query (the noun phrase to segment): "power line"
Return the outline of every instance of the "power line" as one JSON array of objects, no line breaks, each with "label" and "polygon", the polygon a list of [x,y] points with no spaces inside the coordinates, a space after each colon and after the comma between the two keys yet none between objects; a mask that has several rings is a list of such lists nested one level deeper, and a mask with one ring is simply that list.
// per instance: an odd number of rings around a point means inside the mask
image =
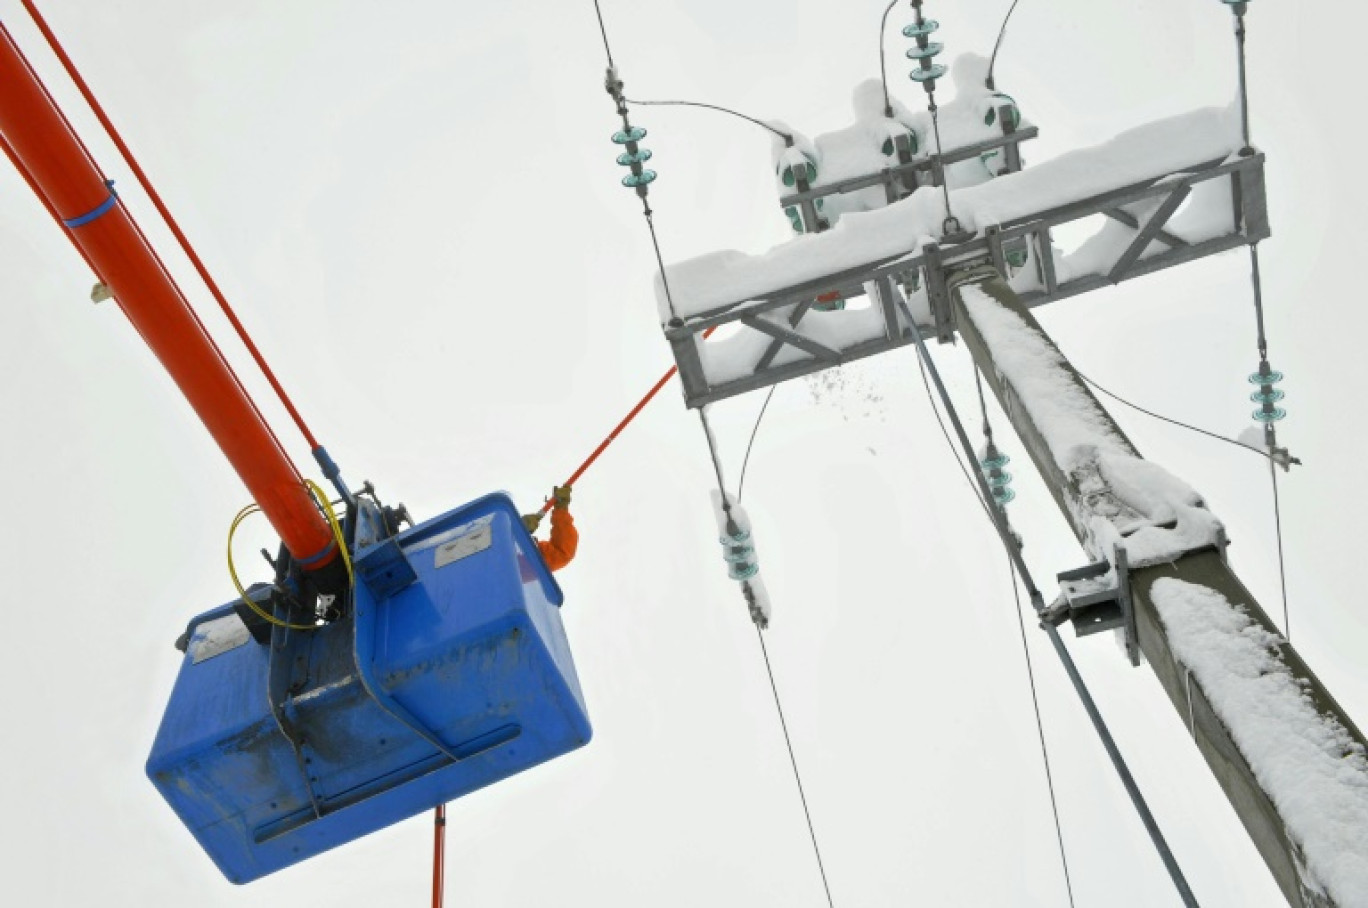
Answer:
[{"label": "power line", "polygon": [[[1129,401],[1110,391],[1075,369],[1080,379],[1101,393],[1128,407],[1151,417],[1235,446],[1261,457],[1277,462],[1273,454],[1263,452],[1239,441],[1183,422],[1160,414]],[[1299,459],[1289,458],[1290,463],[1301,464]]]},{"label": "power line", "polygon": [[702,108],[731,115],[750,122],[767,130],[791,144],[794,137],[758,119],[723,106],[699,102],[680,100],[656,100],[648,101],[625,99],[628,104],[644,106],[681,106]]},{"label": "power line", "polygon": [[1012,4],[1004,18],[999,31],[990,60],[990,64],[986,79],[986,88],[995,89],[993,75],[996,59],[1007,29],[1008,23],[1019,1],[1013,0]]},{"label": "power line", "polygon": [[779,717],[799,794],[829,907],[834,905],[818,843],[813,822],[803,788],[794,750],[785,719],[771,664],[761,629],[757,624],[756,631]]},{"label": "power line", "polygon": [[747,447],[740,472],[737,499],[739,504],[742,498],[747,467],[758,431],[778,384],[771,386],[754,425]]},{"label": "power line", "polygon": [[[1187,908],[1197,908],[1198,904],[1182,872],[1087,686],[1054,624],[1043,619],[1039,625],[1047,635],[1116,772],[1181,898]],[[916,346],[916,352],[932,379],[964,452],[970,460],[974,459],[973,447],[926,346],[921,332],[904,298],[897,293],[896,303],[906,322]],[[987,507],[986,502],[993,495],[981,472],[977,477],[976,487],[997,533],[1030,597],[1032,608],[1038,615],[1045,611],[1044,599],[1034,582],[1003,515]]]},{"label": "power line", "polygon": [[[1014,611],[1019,627],[1023,654],[1041,751],[1051,809],[1070,906],[1075,905],[1055,791],[1031,657],[1026,634],[1014,564],[1009,553],[1008,560],[1015,605]],[[952,456],[968,481],[975,498],[990,519],[994,519],[980,493],[951,438],[942,419],[927,377],[925,366],[919,356],[918,364],[928,401]],[[987,413],[980,386],[980,401],[983,408],[985,434],[992,436],[987,420]]]}]

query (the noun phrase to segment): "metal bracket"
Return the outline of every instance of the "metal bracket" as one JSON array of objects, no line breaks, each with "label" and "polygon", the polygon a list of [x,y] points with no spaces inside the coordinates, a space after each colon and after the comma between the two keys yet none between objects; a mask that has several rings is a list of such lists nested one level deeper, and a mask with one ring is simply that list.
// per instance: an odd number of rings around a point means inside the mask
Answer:
[{"label": "metal bracket", "polygon": [[1066,611],[1077,636],[1081,637],[1116,629],[1122,629],[1127,657],[1133,666],[1139,666],[1140,661],[1134,609],[1131,595],[1128,558],[1124,547],[1118,545],[1114,551],[1115,582],[1106,580],[1114,565],[1102,561],[1057,574],[1062,598],[1044,616],[1054,624],[1062,623]]}]

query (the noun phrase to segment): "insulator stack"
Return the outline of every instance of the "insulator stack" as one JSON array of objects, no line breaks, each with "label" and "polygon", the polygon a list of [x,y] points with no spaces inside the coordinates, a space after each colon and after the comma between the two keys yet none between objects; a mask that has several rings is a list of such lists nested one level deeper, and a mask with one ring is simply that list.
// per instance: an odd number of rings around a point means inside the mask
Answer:
[{"label": "insulator stack", "polygon": [[1250,394],[1250,400],[1261,405],[1250,414],[1256,421],[1267,424],[1282,420],[1287,414],[1284,409],[1274,405],[1285,397],[1284,392],[1273,387],[1284,379],[1283,373],[1271,369],[1267,360],[1262,360],[1258,371],[1249,375],[1248,382],[1259,386],[1259,390]]},{"label": "insulator stack", "polygon": [[[790,143],[776,165],[776,175],[785,188],[796,189],[800,193],[809,192],[818,176],[819,171],[817,160]],[[821,213],[824,208],[824,199],[818,198],[812,201],[810,215],[814,221],[813,225],[806,224],[802,207],[796,205],[786,206],[785,212],[794,231],[800,233],[807,232],[811,226],[819,233],[826,225]]]},{"label": "insulator stack", "polygon": [[1003,469],[1010,462],[1010,458],[998,450],[990,440],[985,450],[983,457],[980,461],[981,470],[996,503],[1002,507],[1014,500],[1015,492],[1011,489],[1012,475]]},{"label": "insulator stack", "polygon": [[654,171],[644,168],[643,164],[651,159],[653,153],[648,149],[640,146],[638,142],[648,134],[643,127],[629,127],[613,134],[612,141],[619,145],[625,146],[625,151],[617,157],[617,164],[631,168],[631,172],[622,178],[622,184],[627,187],[642,190],[647,185],[655,180],[657,175]]},{"label": "insulator stack", "polygon": [[929,93],[934,92],[935,80],[945,75],[948,70],[945,65],[932,62],[934,57],[943,51],[944,47],[942,43],[929,41],[929,36],[939,29],[939,22],[923,18],[921,10],[922,4],[921,0],[912,0],[911,4],[915,15],[915,21],[903,29],[904,36],[914,39],[916,44],[906,52],[906,56],[919,65],[909,73],[909,78],[922,84]]},{"label": "insulator stack", "polygon": [[919,150],[919,141],[915,131],[898,124],[896,129],[890,122],[890,134],[885,139],[881,147],[882,154],[887,157],[893,157],[901,150],[905,150],[909,157],[917,154]]},{"label": "insulator stack", "polygon": [[739,581],[747,580],[755,576],[759,569],[754,547],[750,541],[751,535],[749,531],[737,527],[735,532],[722,535],[719,540],[723,548],[723,556],[728,565],[728,574],[731,579]]},{"label": "insulator stack", "polygon": [[634,126],[630,122],[626,99],[623,93],[624,84],[618,77],[615,69],[609,68],[605,80],[605,87],[616,103],[618,113],[622,119],[622,129],[614,133],[611,138],[616,145],[622,146],[625,150],[616,158],[618,165],[630,168],[630,173],[622,178],[622,185],[635,190],[636,194],[644,201],[648,193],[648,187],[657,177],[656,172],[642,166],[652,158],[652,152],[638,143],[648,135],[644,128]]}]

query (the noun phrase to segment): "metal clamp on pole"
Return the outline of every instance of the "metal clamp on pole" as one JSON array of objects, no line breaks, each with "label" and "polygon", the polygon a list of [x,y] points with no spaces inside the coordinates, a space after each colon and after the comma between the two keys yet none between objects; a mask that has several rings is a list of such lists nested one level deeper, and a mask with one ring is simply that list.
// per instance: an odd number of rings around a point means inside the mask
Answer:
[{"label": "metal clamp on pole", "polygon": [[1076,635],[1081,637],[1116,629],[1122,630],[1127,657],[1133,666],[1140,666],[1140,654],[1131,594],[1128,559],[1125,548],[1118,545],[1114,550],[1114,565],[1101,561],[1058,574],[1060,597],[1043,617],[1056,627],[1066,619],[1072,622]]}]

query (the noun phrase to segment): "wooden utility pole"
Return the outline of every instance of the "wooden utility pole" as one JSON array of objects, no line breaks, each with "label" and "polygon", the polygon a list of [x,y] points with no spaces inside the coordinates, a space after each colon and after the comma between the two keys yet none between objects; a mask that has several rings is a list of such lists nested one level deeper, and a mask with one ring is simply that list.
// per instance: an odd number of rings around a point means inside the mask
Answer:
[{"label": "wooden utility pole", "polygon": [[[1132,563],[1128,566],[1111,551],[1099,552],[1099,526],[1108,539],[1107,523],[1114,527],[1124,552],[1127,530],[1134,531],[1138,508],[1129,507],[1123,492],[1109,487],[1104,472],[1088,465],[1066,470],[1061,463],[1057,426],[1048,423],[1047,402],[1039,398],[1041,370],[1049,372],[1044,383],[1073,401],[1088,400],[1088,420],[1102,419],[1104,433],[1123,456],[1140,456],[1015,293],[993,268],[981,266],[950,276],[955,326],[1081,543],[1096,557],[1108,559],[1111,572],[1120,578],[1113,626],[1127,625],[1128,641],[1143,653],[1290,904],[1296,908],[1329,908],[1340,903],[1304,861],[1304,844],[1292,830],[1271,789],[1257,777],[1255,767],[1232,738],[1231,727],[1238,727],[1241,717],[1223,712],[1220,703],[1212,703],[1192,667],[1179,658],[1156,603],[1155,584],[1164,579],[1177,580],[1217,593],[1272,636],[1278,632],[1266,613],[1225,562],[1223,540],[1177,552],[1157,563]],[[1368,747],[1362,734],[1288,642],[1268,651],[1303,689],[1322,722],[1344,729],[1349,746]],[[1012,380],[1012,369],[1003,365],[1023,352],[998,330],[1004,311],[1021,320],[1056,356],[1037,357],[1029,366],[1030,381]],[[1088,619],[1064,601],[1044,614],[1056,624],[1073,617],[1077,628]]]}]

